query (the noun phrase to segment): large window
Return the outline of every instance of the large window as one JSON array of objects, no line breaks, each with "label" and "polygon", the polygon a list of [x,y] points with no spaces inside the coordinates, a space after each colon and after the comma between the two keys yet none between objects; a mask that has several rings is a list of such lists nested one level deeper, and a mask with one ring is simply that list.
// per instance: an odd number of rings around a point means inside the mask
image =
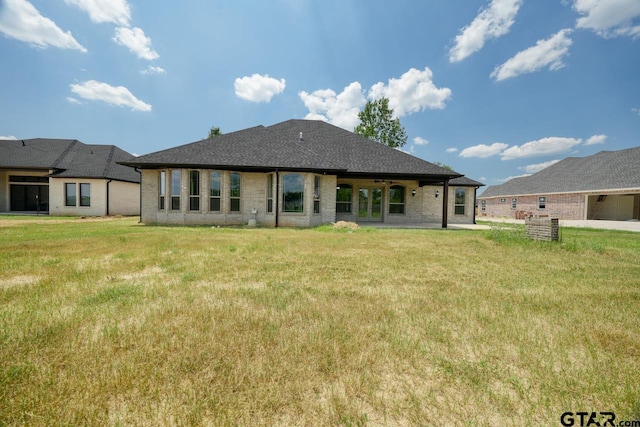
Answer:
[{"label": "large window", "polygon": [[342,184],[337,187],[336,200],[336,213],[352,213],[352,186],[348,184]]},{"label": "large window", "polygon": [[181,183],[181,170],[171,170],[171,210],[180,210],[180,205]]},{"label": "large window", "polygon": [[200,211],[200,174],[198,170],[193,170],[189,172],[189,211]]},{"label": "large window", "polygon": [[221,173],[217,171],[211,171],[209,181],[210,181],[209,188],[209,210],[213,212],[217,212],[221,211]]},{"label": "large window", "polygon": [[514,211],[517,207],[517,198],[512,198],[511,201],[511,209],[514,209]]},{"label": "large window", "polygon": [[88,183],[81,183],[80,186],[80,206],[87,207],[91,206],[91,185]]},{"label": "large window", "polygon": [[484,212],[486,211],[486,200],[482,200],[481,203],[481,211]]},{"label": "large window", "polygon": [[267,205],[266,209],[267,213],[273,213],[273,174],[269,174],[268,176],[267,174]]},{"label": "large window", "polygon": [[314,195],[313,193],[314,201],[314,213],[316,214],[320,213],[320,177],[315,175],[314,180]]},{"label": "large window", "polygon": [[461,188],[456,188],[455,192],[454,207],[454,215],[465,215],[466,195],[465,189]]},{"label": "large window", "polygon": [[241,179],[239,173],[230,173],[230,212],[240,212],[241,183]]},{"label": "large window", "polygon": [[300,174],[286,174],[283,178],[283,212],[300,213],[304,211],[303,207],[304,197],[304,177]]},{"label": "large window", "polygon": [[158,186],[159,194],[158,209],[161,210],[165,210],[166,187],[166,173],[164,170],[159,172],[159,181]]},{"label": "large window", "polygon": [[397,185],[390,186],[389,195],[389,214],[405,214],[405,187]]},{"label": "large window", "polygon": [[65,206],[71,206],[75,207],[77,204],[76,200],[77,196],[76,190],[76,184],[74,183],[65,183]]}]

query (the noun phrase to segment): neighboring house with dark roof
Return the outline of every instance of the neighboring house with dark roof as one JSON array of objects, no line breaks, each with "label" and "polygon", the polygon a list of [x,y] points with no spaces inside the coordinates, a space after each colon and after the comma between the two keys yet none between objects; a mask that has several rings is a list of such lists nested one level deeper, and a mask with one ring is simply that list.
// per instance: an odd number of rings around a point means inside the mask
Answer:
[{"label": "neighboring house with dark roof", "polygon": [[113,145],[88,145],[77,140],[36,138],[21,140],[0,140],[0,212],[47,213],[52,215],[91,216],[116,215],[138,215],[140,211],[140,174],[134,168],[116,163],[131,158],[131,154]]},{"label": "neighboring house with dark roof", "polygon": [[476,220],[474,206],[476,190],[481,184],[457,173],[321,121],[290,120],[269,127],[259,126],[141,156],[121,163],[141,169],[142,178],[141,222],[148,223],[231,225],[254,223],[265,226],[314,226],[343,220],[362,223],[377,222],[396,224],[442,223],[443,228],[449,223],[472,223]]},{"label": "neighboring house with dark roof", "polygon": [[479,197],[479,216],[523,218],[528,215],[546,215],[569,220],[640,220],[640,147],[616,151],[603,151],[591,156],[578,158],[574,157],[567,158],[530,176],[515,178],[501,185],[488,187]]}]

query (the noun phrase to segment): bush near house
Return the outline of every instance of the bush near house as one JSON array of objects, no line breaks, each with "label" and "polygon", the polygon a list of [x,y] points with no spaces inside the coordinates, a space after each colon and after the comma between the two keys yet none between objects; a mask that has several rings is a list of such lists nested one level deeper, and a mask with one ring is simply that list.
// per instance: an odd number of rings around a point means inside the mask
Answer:
[{"label": "bush near house", "polygon": [[319,229],[267,229],[143,226],[134,219],[96,220],[38,220],[6,219],[0,226],[0,425],[526,425],[556,425],[565,411],[614,411],[618,419],[640,419],[640,390],[637,380],[637,362],[640,357],[640,325],[637,320],[640,240],[632,233],[565,229],[559,244],[526,240],[520,227],[488,231],[354,229],[350,234],[326,226]]}]

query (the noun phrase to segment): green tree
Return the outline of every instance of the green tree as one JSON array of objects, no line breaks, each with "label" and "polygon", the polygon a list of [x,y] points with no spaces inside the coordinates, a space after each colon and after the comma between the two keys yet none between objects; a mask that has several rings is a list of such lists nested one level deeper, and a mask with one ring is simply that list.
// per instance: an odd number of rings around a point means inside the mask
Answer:
[{"label": "green tree", "polygon": [[393,110],[389,108],[389,98],[381,98],[381,99],[367,102],[363,110],[357,115],[361,122],[354,130],[354,132],[387,146],[396,148],[404,146],[407,141],[407,135],[405,129],[400,123],[399,118],[393,118]]},{"label": "green tree", "polygon": [[209,139],[213,138],[222,134],[220,128],[218,127],[211,127],[209,131],[208,137]]}]

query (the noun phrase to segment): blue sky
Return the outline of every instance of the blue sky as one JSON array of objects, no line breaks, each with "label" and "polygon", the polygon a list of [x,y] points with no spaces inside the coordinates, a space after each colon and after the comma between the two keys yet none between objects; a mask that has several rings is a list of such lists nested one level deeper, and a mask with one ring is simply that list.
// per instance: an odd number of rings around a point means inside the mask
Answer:
[{"label": "blue sky", "polygon": [[293,118],[322,119],[352,131],[358,122],[357,114],[368,100],[386,96],[410,138],[402,149],[425,160],[444,163],[467,176],[493,186],[511,177],[532,173],[567,156],[583,156],[640,145],[640,0],[312,0],[183,0],[176,2],[139,0],[0,0],[0,138],[74,138],[90,144],[114,144],[134,154],[144,154],[202,139],[214,125],[226,133],[258,125],[269,125]]}]

